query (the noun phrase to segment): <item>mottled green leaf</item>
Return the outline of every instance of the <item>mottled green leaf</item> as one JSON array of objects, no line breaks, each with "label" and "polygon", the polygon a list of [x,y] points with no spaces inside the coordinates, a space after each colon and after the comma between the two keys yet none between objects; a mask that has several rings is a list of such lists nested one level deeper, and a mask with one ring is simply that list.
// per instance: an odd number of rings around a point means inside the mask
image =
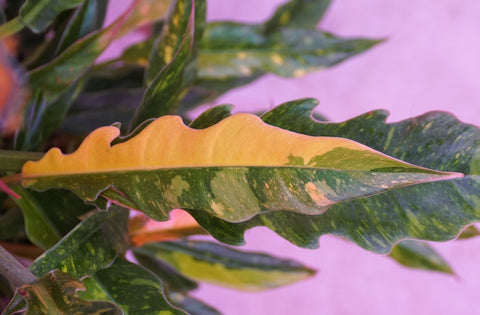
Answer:
[{"label": "mottled green leaf", "polygon": [[61,188],[70,189],[84,200],[93,201],[100,195],[121,205],[142,211],[156,220],[166,220],[171,208],[198,209],[233,222],[243,221],[257,214],[274,210],[286,210],[309,214],[322,214],[333,204],[384,192],[391,189],[422,182],[463,176],[457,173],[442,173],[405,163],[374,151],[367,147],[346,139],[326,137],[311,137],[289,132],[263,123],[255,114],[236,114],[211,127],[200,130],[186,127],[179,116],[165,116],[154,121],[128,141],[110,145],[117,140],[119,129],[113,126],[100,128],[89,135],[74,154],[64,155],[57,148],[51,149],[39,162],[27,162],[22,169],[22,184],[36,189]]},{"label": "mottled green leaf", "polygon": [[162,284],[156,276],[142,267],[129,262],[123,259],[119,258],[109,267],[96,272],[92,279],[86,279],[89,284],[86,294],[81,297],[85,299],[105,300],[107,298],[113,301],[122,308],[126,315],[162,314],[186,314],[186,313],[170,305],[164,296]]},{"label": "mottled green leaf", "polygon": [[409,240],[404,240],[396,245],[392,250],[389,256],[400,264],[410,268],[421,269],[446,273],[450,274],[454,274],[454,272],[446,261],[430,246],[424,242]]},{"label": "mottled green leaf", "polygon": [[148,85],[141,102],[130,123],[130,130],[134,129],[144,121],[151,118],[156,118],[168,114],[172,114],[175,112],[178,102],[186,87],[193,80],[192,75],[193,69],[188,65],[192,56],[193,45],[195,26],[195,7],[191,1],[178,0],[173,3],[169,16],[158,39],[155,43],[149,59],[149,65],[146,71],[145,78]]},{"label": "mottled green leaf", "polygon": [[56,51],[56,55],[61,53],[76,41],[88,34],[101,28],[103,24],[106,13],[106,11],[108,0],[84,0],[82,4],[78,7],[63,33],[61,39]]},{"label": "mottled green leaf", "polygon": [[264,32],[267,34],[277,31],[283,27],[310,29],[314,29],[320,21],[331,2],[331,0],[293,0],[288,2],[277,8],[271,18],[264,23]]},{"label": "mottled green leaf", "polygon": [[195,13],[194,4],[197,1],[187,0],[173,0],[169,12],[161,33],[154,43],[150,54],[148,66],[145,76],[145,81],[148,85],[153,81],[166,65],[170,64],[181,47],[184,46],[185,38],[187,36],[193,37]]},{"label": "mottled green leaf", "polygon": [[324,234],[333,234],[347,238],[366,249],[381,253],[388,253],[394,244],[405,238],[443,241],[455,238],[465,226],[478,221],[480,217],[480,199],[477,197],[480,191],[479,160],[480,131],[477,127],[459,122],[453,115],[440,112],[433,112],[397,123],[386,124],[387,113],[383,111],[374,111],[342,123],[321,123],[311,120],[311,112],[317,104],[317,100],[307,99],[283,104],[263,116],[264,120],[271,124],[305,134],[314,135],[346,137],[372,147],[382,152],[415,164],[442,170],[457,171],[472,175],[462,178],[445,181],[421,184],[394,190],[379,195],[334,205],[325,214],[318,216],[309,216],[286,212],[274,212],[259,215],[247,222],[234,224],[219,220],[202,212],[190,211],[199,223],[218,239],[229,244],[242,244],[244,231],[255,226],[267,226],[281,236],[299,246],[311,248],[318,247],[318,237]]},{"label": "mottled green leaf", "polygon": [[137,261],[145,268],[152,272],[161,279],[164,285],[165,289],[169,292],[184,292],[192,290],[198,287],[197,283],[183,276],[179,273],[172,267],[156,257],[153,253],[146,251],[139,250],[136,248],[132,250]]},{"label": "mottled green leaf", "polygon": [[[84,301],[78,298],[77,294],[77,290],[83,290],[86,288],[81,283],[70,275],[57,270],[46,273],[38,282],[31,284],[27,284],[17,289],[16,296],[11,303],[2,313],[2,315],[18,314],[17,311],[21,311],[21,314],[30,315],[49,315],[58,314],[73,315],[94,314],[117,315],[123,314],[119,307],[112,303],[101,301]],[[26,304],[21,303],[26,300]],[[21,308],[26,305],[26,309]]]},{"label": "mottled green leaf", "polygon": [[53,21],[60,12],[74,8],[81,4],[85,0],[27,0],[22,6],[20,10],[19,15],[21,22],[31,29],[34,32],[39,33],[44,31]]},{"label": "mottled green leaf", "polygon": [[92,206],[87,205],[73,194],[67,191],[53,190],[41,193],[19,187],[13,188],[22,198],[14,200],[22,210],[25,223],[26,232],[30,241],[43,249],[47,249],[55,245],[57,242],[80,222],[79,217],[84,214],[93,209]]},{"label": "mottled green leaf", "polygon": [[221,315],[221,313],[212,307],[197,299],[193,298],[187,294],[175,292],[167,294],[169,302],[174,305],[184,310],[189,314],[194,315]]},{"label": "mottled green leaf", "polygon": [[144,253],[148,255],[153,255],[165,261],[184,275],[196,280],[248,291],[259,291],[273,288],[296,282],[312,276],[314,271],[295,261],[277,258],[266,254],[253,252],[238,251],[216,243],[201,241],[178,240],[178,241],[161,242],[148,244],[136,249],[136,253]]},{"label": "mottled green leaf", "polygon": [[363,39],[343,39],[328,33],[316,30],[285,28],[268,36],[263,35],[260,27],[256,25],[249,25],[234,23],[210,23],[207,28],[201,43],[198,61],[198,77],[204,79],[213,79],[217,78],[224,79],[234,77],[249,77],[258,72],[270,72],[285,77],[297,77],[302,76],[309,72],[332,66],[344,60],[360,53],[374,46],[378,41]]},{"label": "mottled green leaf", "polygon": [[128,222],[128,211],[124,209],[114,207],[106,212],[98,212],[84,220],[79,224],[66,236],[58,243],[43,254],[30,266],[30,270],[37,276],[41,276],[47,272],[54,269],[59,269],[76,277],[80,277],[93,274],[98,270],[109,266],[118,255],[125,252],[127,244]]}]

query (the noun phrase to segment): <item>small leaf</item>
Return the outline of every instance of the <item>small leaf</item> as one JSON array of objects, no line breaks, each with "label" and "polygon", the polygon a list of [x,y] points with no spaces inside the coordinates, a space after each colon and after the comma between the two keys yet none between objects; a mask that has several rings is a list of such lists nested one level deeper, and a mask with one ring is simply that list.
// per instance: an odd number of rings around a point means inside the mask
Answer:
[{"label": "small leaf", "polygon": [[[83,290],[86,288],[81,283],[71,276],[58,270],[47,272],[38,282],[31,284],[27,284],[17,289],[16,295],[9,306],[2,312],[2,315],[18,314],[17,310],[26,315],[41,315],[64,314],[74,315],[89,314],[122,315],[122,311],[112,303],[100,301],[84,301],[78,298],[77,294],[77,290]],[[22,306],[26,306],[26,309],[22,309]],[[25,305],[21,302],[26,301]]]},{"label": "small leaf", "polygon": [[[80,222],[78,217],[93,209],[92,206],[88,206],[73,194],[67,191],[52,190],[41,193],[19,187],[15,187],[15,191],[21,196],[21,199],[15,200],[22,210],[25,223],[26,232],[28,237],[31,242],[45,250],[55,245],[57,242]],[[66,213],[65,209],[70,209]]]},{"label": "small leaf", "polygon": [[57,148],[51,149],[39,162],[27,162],[22,170],[23,185],[36,189],[61,188],[70,189],[83,199],[90,201],[96,200],[99,194],[110,200],[131,208],[141,210],[156,220],[166,220],[171,209],[199,209],[229,221],[242,221],[262,212],[281,209],[308,214],[322,214],[333,204],[384,192],[390,189],[421,182],[456,178],[463,175],[456,173],[443,173],[417,167],[389,157],[347,139],[324,137],[311,137],[293,133],[265,124],[257,116],[249,114],[236,114],[211,127],[199,130],[186,127],[179,116],[167,116],[157,119],[128,141],[111,146],[111,142],[120,135],[118,128],[111,126],[98,129],[88,136],[75,153],[64,156]]},{"label": "small leaf", "polygon": [[41,276],[47,272],[54,269],[59,269],[76,277],[81,277],[95,273],[99,269],[109,266],[118,255],[125,252],[127,239],[128,227],[128,212],[124,209],[114,207],[107,212],[98,212],[83,221],[58,243],[43,254],[28,268],[37,276]]},{"label": "small leaf", "polygon": [[328,33],[316,30],[285,28],[268,36],[264,36],[257,25],[247,25],[235,23],[211,23],[206,30],[200,48],[200,52],[198,60],[198,77],[204,79],[224,79],[234,77],[249,77],[258,72],[270,72],[285,77],[299,77],[313,71],[332,66],[344,60],[360,53],[376,45],[379,41],[364,39],[342,39]]},{"label": "small leaf", "polygon": [[47,27],[51,24],[58,14],[66,10],[74,8],[81,4],[84,0],[27,0],[22,6],[20,10],[19,15],[21,22],[31,29],[33,32],[38,33],[45,31]]},{"label": "small leaf", "polygon": [[99,299],[103,300],[107,297],[112,300],[123,309],[126,315],[143,314],[187,314],[182,311],[171,306],[164,297],[162,284],[157,277],[140,266],[136,265],[119,258],[109,267],[96,272],[92,279],[88,279],[91,287],[93,279],[96,283],[96,293],[88,292],[81,298],[95,299]]},{"label": "small leaf", "polygon": [[277,8],[272,17],[264,23],[264,31],[267,35],[285,27],[307,29],[314,29],[317,25],[330,5],[331,0],[293,0],[288,2]]},{"label": "small leaf", "polygon": [[464,229],[458,237],[459,240],[469,239],[480,235],[480,231],[473,225],[470,225]]},{"label": "small leaf", "polygon": [[389,256],[400,264],[407,267],[411,268],[442,272],[449,274],[454,274],[454,272],[446,261],[430,246],[424,242],[408,240],[404,240],[396,245],[392,250]]},{"label": "small leaf", "polygon": [[136,253],[144,253],[148,255],[153,255],[160,259],[164,260],[173,267],[186,276],[196,280],[247,291],[259,291],[273,288],[296,282],[312,276],[314,271],[294,261],[282,259],[260,253],[238,251],[212,242],[179,240],[145,245],[135,250]]}]

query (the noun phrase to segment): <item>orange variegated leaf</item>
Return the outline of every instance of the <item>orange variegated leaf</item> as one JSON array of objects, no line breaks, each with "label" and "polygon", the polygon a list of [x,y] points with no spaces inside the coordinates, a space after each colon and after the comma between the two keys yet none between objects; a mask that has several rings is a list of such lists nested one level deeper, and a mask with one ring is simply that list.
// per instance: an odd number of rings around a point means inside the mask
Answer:
[{"label": "orange variegated leaf", "polygon": [[147,243],[179,239],[191,235],[206,234],[206,232],[195,220],[191,215],[184,211],[177,208],[170,213],[170,219],[164,222],[160,222],[150,219],[143,214],[139,214],[130,219],[130,238],[132,243],[136,246],[140,246]]},{"label": "orange variegated leaf", "polygon": [[440,172],[419,167],[395,159],[348,139],[329,137],[315,137],[298,134],[265,124],[257,116],[249,114],[235,114],[208,128],[200,130],[188,128],[178,116],[165,116],[157,119],[128,141],[111,146],[111,142],[119,136],[120,130],[114,126],[100,128],[91,133],[74,153],[65,156],[58,148],[51,149],[39,162],[28,162],[23,166],[22,181],[24,186],[42,190],[55,187],[70,189],[85,200],[94,200],[101,196],[119,204],[142,211],[155,219],[164,220],[168,218],[169,211],[176,208],[202,210],[226,220],[238,222],[265,211],[286,210],[309,214],[322,214],[333,204],[376,194],[401,186],[464,176],[458,173]]}]

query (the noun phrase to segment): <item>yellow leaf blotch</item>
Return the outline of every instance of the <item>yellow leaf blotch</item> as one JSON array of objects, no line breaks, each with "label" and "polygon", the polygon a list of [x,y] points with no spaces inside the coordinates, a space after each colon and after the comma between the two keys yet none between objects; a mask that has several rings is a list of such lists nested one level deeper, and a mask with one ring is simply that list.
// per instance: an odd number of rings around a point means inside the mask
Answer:
[{"label": "yellow leaf blotch", "polygon": [[[384,155],[356,142],[344,138],[306,136],[265,124],[259,117],[251,114],[235,114],[208,128],[199,130],[186,127],[179,116],[164,116],[154,121],[137,135],[128,141],[111,146],[111,142],[120,135],[119,128],[111,126],[99,128],[91,133],[74,153],[65,155],[57,148],[50,149],[40,161],[25,163],[22,173],[24,184],[35,178],[45,176],[133,170],[142,170],[168,168],[217,166],[283,166],[289,163],[289,156],[300,157],[307,163],[314,157],[323,155],[336,148],[343,148],[361,152],[368,152],[375,155],[374,167],[378,168],[395,166],[414,167],[411,165]],[[346,166],[343,159],[342,169],[368,170],[366,166],[355,165],[355,154],[346,159],[352,159],[351,166]],[[327,167],[332,168],[330,160]]]}]

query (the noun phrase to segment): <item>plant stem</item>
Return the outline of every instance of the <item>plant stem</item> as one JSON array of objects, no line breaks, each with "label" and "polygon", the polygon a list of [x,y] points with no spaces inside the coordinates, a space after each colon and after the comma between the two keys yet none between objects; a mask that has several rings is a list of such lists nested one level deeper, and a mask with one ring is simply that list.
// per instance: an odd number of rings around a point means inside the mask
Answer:
[{"label": "plant stem", "polygon": [[18,18],[15,18],[0,26],[0,37],[7,37],[23,29],[25,27],[24,26]]},{"label": "plant stem", "polygon": [[0,245],[0,274],[6,278],[13,287],[18,287],[22,285],[27,284],[34,283],[37,279],[30,271],[17,260],[7,251]]},{"label": "plant stem", "polygon": [[17,173],[20,172],[22,167],[24,163],[30,160],[37,160],[41,158],[45,153],[35,152],[9,151],[5,150],[0,150],[0,171],[5,172],[13,172]]}]

